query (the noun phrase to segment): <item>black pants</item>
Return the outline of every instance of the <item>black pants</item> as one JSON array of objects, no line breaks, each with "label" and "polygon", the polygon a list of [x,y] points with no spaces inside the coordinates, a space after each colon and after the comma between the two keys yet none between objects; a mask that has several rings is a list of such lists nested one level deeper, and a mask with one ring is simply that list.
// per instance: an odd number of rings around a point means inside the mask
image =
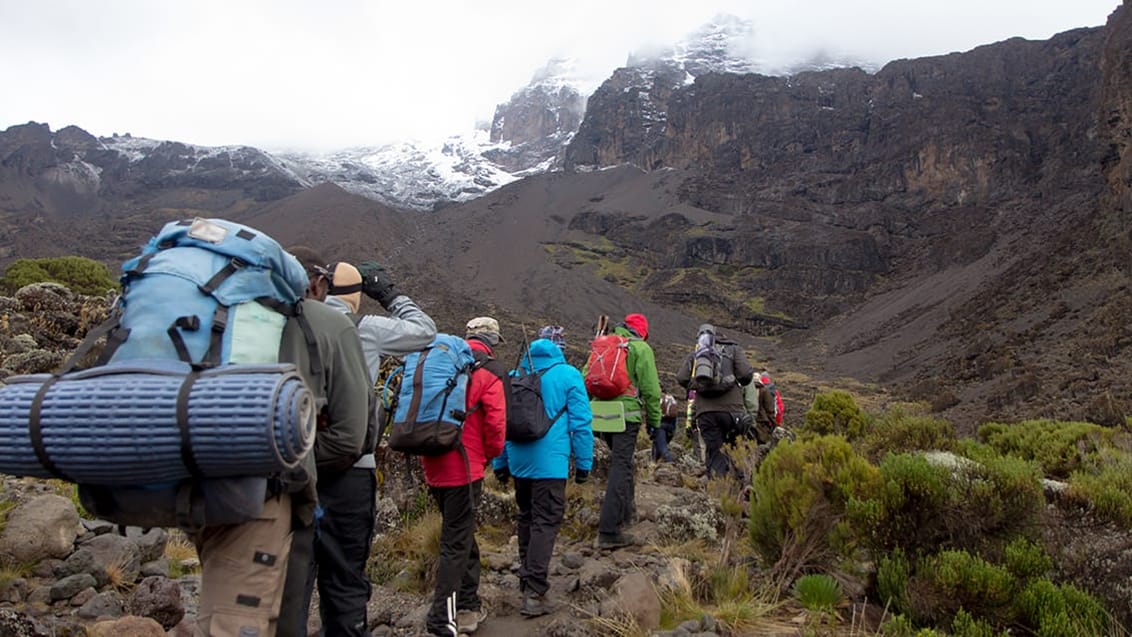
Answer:
[{"label": "black pants", "polygon": [[442,515],[439,560],[437,566],[437,577],[433,600],[427,619],[427,628],[430,633],[440,635],[451,635],[455,620],[455,611],[466,610],[479,611],[481,604],[478,594],[480,574],[480,553],[475,537],[475,512],[482,490],[482,479],[471,484],[453,487],[430,487],[430,491]]},{"label": "black pants", "polygon": [[599,517],[599,534],[609,536],[616,535],[622,531],[622,527],[630,522],[634,508],[635,493],[634,472],[634,456],[637,436],[641,425],[637,422],[628,422],[624,432],[616,433],[603,433],[602,438],[611,448],[611,458],[606,490]]},{"label": "black pants", "polygon": [[520,590],[532,592],[537,595],[543,595],[549,590],[548,569],[557,535],[564,518],[566,499],[565,495],[566,479],[533,479],[515,478],[516,501],[519,509],[518,532],[520,563]]},{"label": "black pants", "polygon": [[376,511],[376,477],[373,470],[352,468],[337,475],[319,478],[317,486],[321,515],[313,529],[294,535],[278,633],[279,637],[305,636],[311,598],[316,581],[319,589],[322,634],[330,637],[349,636],[368,636],[366,606],[370,598],[372,586],[365,569],[373,537]]},{"label": "black pants", "polygon": [[708,478],[724,477],[733,472],[735,468],[730,458],[722,449],[725,442],[733,444],[738,433],[737,415],[726,412],[706,412],[697,414],[697,423],[705,448],[705,461]]}]

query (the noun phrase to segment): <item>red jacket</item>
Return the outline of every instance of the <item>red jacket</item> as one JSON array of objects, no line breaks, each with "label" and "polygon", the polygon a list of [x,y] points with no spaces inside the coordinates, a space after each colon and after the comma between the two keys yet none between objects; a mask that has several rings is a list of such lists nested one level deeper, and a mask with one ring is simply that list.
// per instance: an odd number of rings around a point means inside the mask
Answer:
[{"label": "red jacket", "polygon": [[[503,451],[506,432],[506,398],[502,381],[488,369],[478,368],[472,372],[467,391],[466,410],[468,414],[463,426],[462,441],[468,460],[467,466],[460,450],[455,450],[440,456],[423,456],[421,460],[427,484],[436,487],[462,486],[484,478],[485,465]],[[492,354],[490,347],[475,338],[468,341],[472,350]]]}]

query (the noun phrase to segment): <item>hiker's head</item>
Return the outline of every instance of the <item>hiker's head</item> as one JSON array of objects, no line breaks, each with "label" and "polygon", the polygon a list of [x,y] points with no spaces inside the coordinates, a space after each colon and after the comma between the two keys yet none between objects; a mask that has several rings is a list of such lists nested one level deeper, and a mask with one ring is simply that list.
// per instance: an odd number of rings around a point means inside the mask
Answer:
[{"label": "hiker's head", "polygon": [[331,272],[331,283],[329,294],[339,298],[347,305],[352,313],[357,314],[359,310],[362,288],[362,278],[357,268],[348,262],[336,262],[326,268]]},{"label": "hiker's head", "polygon": [[309,284],[305,297],[321,301],[325,299],[331,286],[332,274],[326,267],[326,262],[319,253],[307,246],[297,245],[287,249],[300,263],[306,271],[309,279]]},{"label": "hiker's head", "polygon": [[710,324],[705,324],[700,325],[698,330],[698,334],[702,334],[706,333],[710,334],[714,336],[716,334],[716,330],[714,326]]},{"label": "hiker's head", "polygon": [[485,316],[471,319],[466,326],[466,338],[478,340],[493,348],[501,342],[506,340],[502,337],[498,321],[494,318]]},{"label": "hiker's head", "polygon": [[766,371],[762,371],[757,377],[760,383],[764,385],[771,385],[771,380],[768,373]]},{"label": "hiker's head", "polygon": [[625,316],[624,323],[628,328],[634,332],[643,340],[648,341],[648,335],[649,325],[645,315],[638,313],[633,313]]},{"label": "hiker's head", "polygon": [[559,347],[564,349],[566,346],[566,342],[564,336],[564,327],[557,325],[550,325],[540,328],[538,334],[538,338],[546,339],[551,341]]}]

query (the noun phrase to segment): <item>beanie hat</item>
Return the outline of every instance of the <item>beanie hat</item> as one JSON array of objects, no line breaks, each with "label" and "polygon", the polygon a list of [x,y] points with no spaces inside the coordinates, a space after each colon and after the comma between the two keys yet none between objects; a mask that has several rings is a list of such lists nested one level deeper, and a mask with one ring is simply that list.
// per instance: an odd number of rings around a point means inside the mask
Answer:
[{"label": "beanie hat", "polygon": [[639,313],[634,313],[625,315],[624,324],[638,334],[642,340],[648,340],[648,322],[645,316]]},{"label": "beanie hat", "polygon": [[497,320],[491,317],[476,317],[467,322],[466,329],[466,334],[465,338],[479,338],[489,345],[493,347],[500,342],[506,342],[501,334],[499,324]]},{"label": "beanie hat", "polygon": [[538,338],[550,340],[560,348],[566,348],[566,342],[564,336],[564,329],[562,326],[554,325],[550,325],[540,328],[538,334]]},{"label": "beanie hat", "polygon": [[331,273],[331,287],[328,294],[338,297],[349,307],[352,313],[357,314],[359,310],[362,286],[362,278],[357,268],[346,262],[338,262],[330,265],[328,269]]}]

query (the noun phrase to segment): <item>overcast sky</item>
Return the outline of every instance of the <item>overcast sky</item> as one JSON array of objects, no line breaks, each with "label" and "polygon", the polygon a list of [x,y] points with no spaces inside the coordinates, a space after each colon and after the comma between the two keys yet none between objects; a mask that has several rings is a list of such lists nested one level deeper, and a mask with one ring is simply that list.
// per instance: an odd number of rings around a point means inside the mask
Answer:
[{"label": "overcast sky", "polygon": [[486,119],[553,56],[572,56],[596,83],[625,62],[628,53],[653,44],[674,42],[722,11],[748,18],[755,22],[754,53],[765,62],[782,63],[820,50],[881,65],[889,60],[962,51],[1015,36],[1039,40],[1072,28],[1102,25],[1120,0],[571,0],[551,3],[533,0],[0,0],[0,55],[4,96],[0,97],[0,129],[29,121],[48,122],[54,130],[73,123],[97,135],[120,133],[206,145],[246,144],[272,149],[325,150],[412,138],[433,138],[472,129],[476,121]]}]

